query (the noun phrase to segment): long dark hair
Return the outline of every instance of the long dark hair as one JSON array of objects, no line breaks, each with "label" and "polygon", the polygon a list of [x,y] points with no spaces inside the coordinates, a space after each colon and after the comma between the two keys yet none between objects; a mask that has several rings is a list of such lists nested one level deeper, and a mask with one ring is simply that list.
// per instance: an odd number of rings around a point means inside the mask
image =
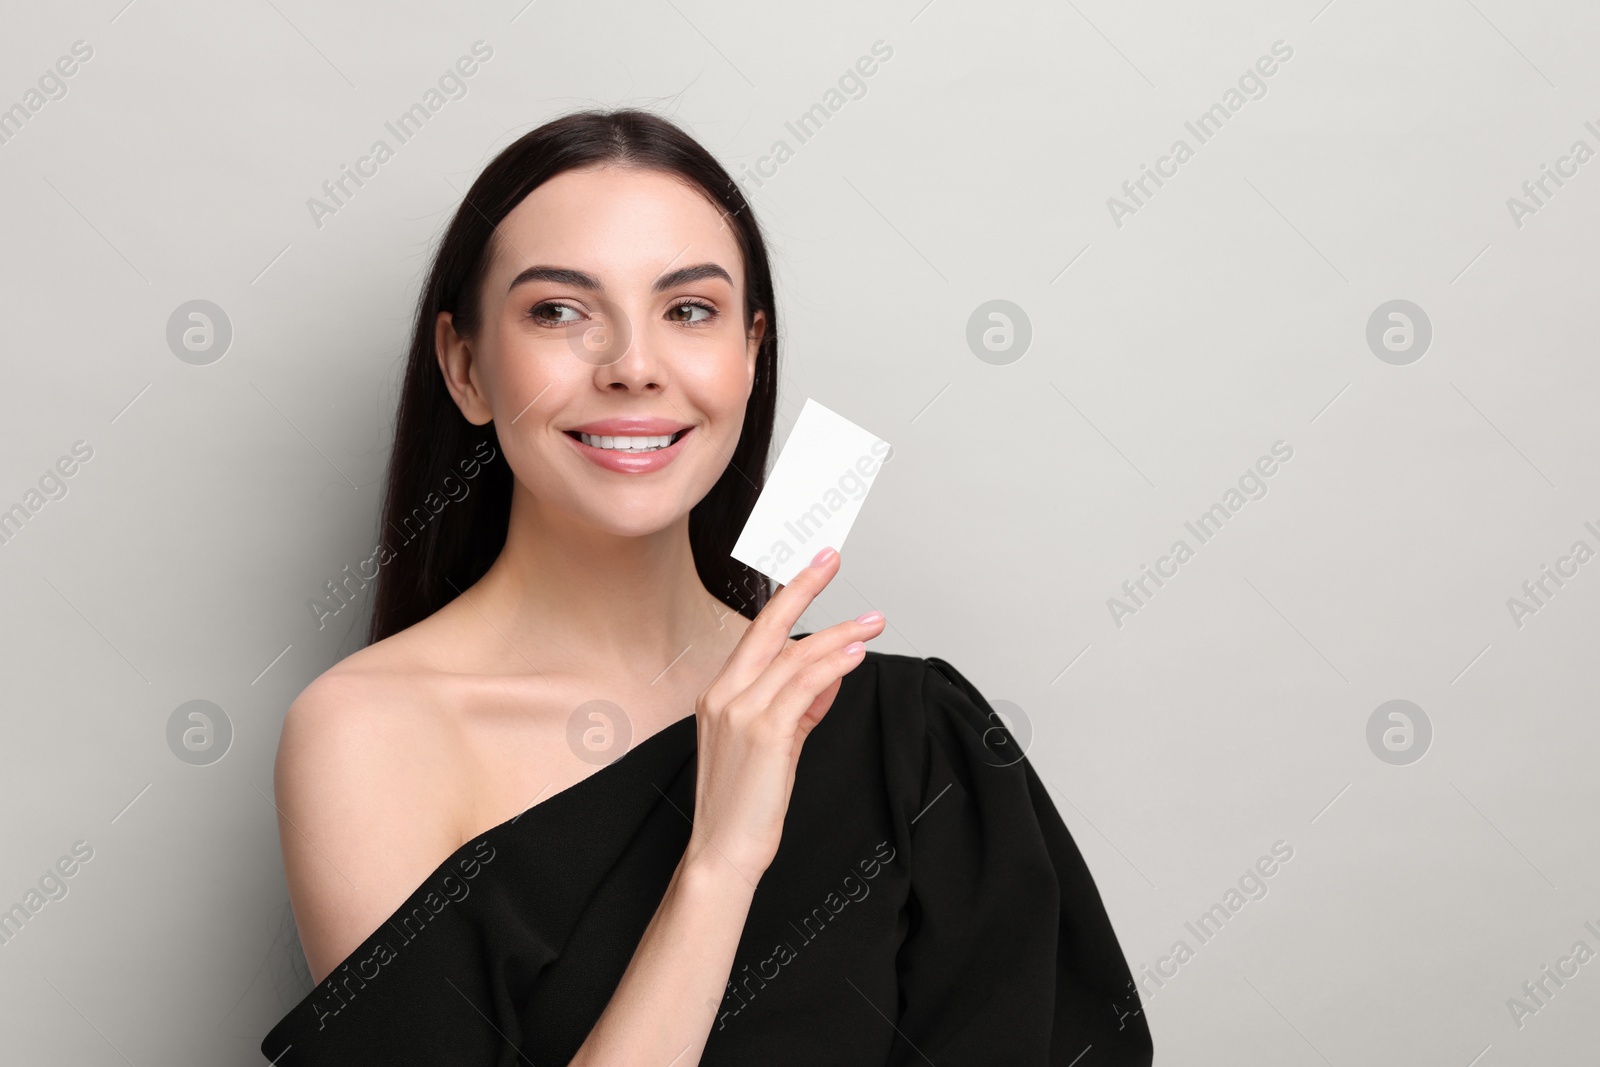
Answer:
[{"label": "long dark hair", "polygon": [[439,312],[450,312],[457,333],[470,337],[480,327],[478,298],[496,226],[536,187],[567,170],[597,164],[629,165],[675,175],[697,187],[726,214],[743,256],[746,332],[758,310],[767,318],[738,445],[720,479],[690,513],[689,534],[698,576],[709,591],[733,609],[752,619],[771,595],[767,578],[729,556],[764,482],[775,415],[778,335],[771,273],[760,229],[739,187],[708,151],[674,123],[644,111],[623,109],[572,113],[533,129],[503,150],[472,184],[445,232],[418,301],[387,478],[380,533],[391,552],[379,568],[369,640],[377,642],[431,615],[483,575],[503,548],[508,529],[514,475],[499,448],[493,423],[476,427],[463,416],[445,387],[435,354],[435,324]]}]

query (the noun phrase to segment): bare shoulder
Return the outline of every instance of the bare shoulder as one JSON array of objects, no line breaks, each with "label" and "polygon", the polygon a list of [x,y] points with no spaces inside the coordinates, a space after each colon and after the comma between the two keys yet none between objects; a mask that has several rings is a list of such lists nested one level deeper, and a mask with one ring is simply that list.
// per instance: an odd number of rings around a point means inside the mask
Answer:
[{"label": "bare shoulder", "polygon": [[408,661],[406,642],[381,642],[348,658],[315,679],[290,706],[280,740],[274,777],[282,849],[292,904],[312,975],[318,981],[357,948],[460,844],[461,813],[455,803],[462,774],[461,747],[442,689],[431,672]]},{"label": "bare shoulder", "polygon": [[297,777],[306,773],[344,780],[363,777],[387,778],[412,771],[411,762],[430,753],[437,757],[436,745],[450,735],[450,720],[430,671],[402,662],[397,649],[384,649],[380,643],[339,662],[315,680],[293,702],[287,714],[278,751],[277,774]]}]

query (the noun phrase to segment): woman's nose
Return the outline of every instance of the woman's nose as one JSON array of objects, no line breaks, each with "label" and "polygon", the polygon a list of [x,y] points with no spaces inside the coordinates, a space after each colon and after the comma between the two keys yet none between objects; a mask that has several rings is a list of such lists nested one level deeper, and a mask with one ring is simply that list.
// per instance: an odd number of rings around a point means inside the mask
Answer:
[{"label": "woman's nose", "polygon": [[659,339],[652,336],[648,328],[636,326],[633,318],[620,306],[610,308],[602,323],[591,329],[594,358],[598,376],[604,384],[637,390],[665,385],[665,369],[659,353]]}]

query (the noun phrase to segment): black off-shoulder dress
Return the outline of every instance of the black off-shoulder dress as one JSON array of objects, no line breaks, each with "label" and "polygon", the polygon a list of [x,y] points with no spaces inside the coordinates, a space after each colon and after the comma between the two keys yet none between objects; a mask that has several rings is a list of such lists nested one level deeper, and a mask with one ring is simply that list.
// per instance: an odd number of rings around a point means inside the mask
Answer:
[{"label": "black off-shoulder dress", "polygon": [[[1039,778],[984,697],[947,662],[869,651],[803,746],[779,851],[757,888],[700,1065],[869,1065],[1142,1067],[1152,1062],[1152,1039],[1126,962],[1087,866]],[[697,733],[692,713],[639,743],[615,761],[465,845],[440,865],[403,906],[268,1033],[260,1051],[279,1066],[350,1064],[555,1067],[570,1061],[614,992],[687,844],[694,805]]]}]

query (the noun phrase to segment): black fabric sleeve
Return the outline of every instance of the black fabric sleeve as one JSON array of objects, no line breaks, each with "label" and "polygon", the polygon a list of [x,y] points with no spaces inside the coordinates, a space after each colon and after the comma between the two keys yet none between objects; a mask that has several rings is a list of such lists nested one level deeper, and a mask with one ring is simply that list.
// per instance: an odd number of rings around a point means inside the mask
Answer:
[{"label": "black fabric sleeve", "polygon": [[371,1063],[400,1064],[458,1064],[464,1067],[505,1067],[526,1062],[517,1051],[523,1037],[507,975],[496,973],[496,953],[489,951],[490,935],[496,944],[516,943],[522,958],[536,960],[553,955],[534,932],[515,922],[516,908],[498,874],[516,859],[482,839],[458,849],[398,910],[265,1037],[260,1051],[278,1067],[314,1067]]},{"label": "black fabric sleeve", "polygon": [[910,882],[908,931],[896,962],[900,981],[898,1035],[888,1062],[892,1066],[933,1063],[1069,1067],[1149,1067],[1153,1057],[1151,1038],[1126,961],[1090,872],[1043,784],[983,695],[946,661],[928,657],[921,687],[921,781],[899,793],[919,797],[903,828]]}]

